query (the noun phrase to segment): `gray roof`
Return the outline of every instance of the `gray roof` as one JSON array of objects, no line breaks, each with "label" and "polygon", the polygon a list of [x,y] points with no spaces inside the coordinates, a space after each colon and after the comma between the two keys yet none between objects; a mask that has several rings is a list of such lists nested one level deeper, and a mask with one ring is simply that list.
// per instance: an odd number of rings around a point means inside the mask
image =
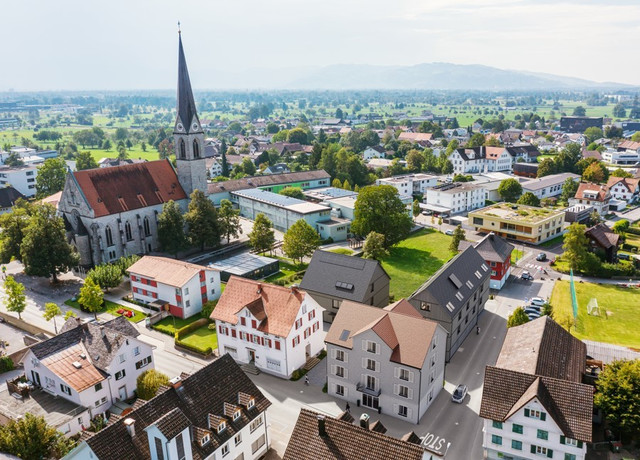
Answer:
[{"label": "gray roof", "polygon": [[12,186],[8,186],[6,187],[0,188],[0,208],[9,208],[13,206],[18,199],[25,198],[23,194],[22,194]]},{"label": "gray roof", "polygon": [[504,262],[511,254],[514,248],[514,246],[501,237],[493,233],[489,233],[474,246],[477,252],[482,256],[485,261],[496,262]]},{"label": "gray roof", "polygon": [[248,177],[240,179],[212,183],[208,184],[208,190],[209,194],[215,194],[248,189],[259,187],[267,187],[296,182],[324,179],[330,179],[330,175],[323,170],[315,170],[309,171],[295,172],[271,175]]},{"label": "gray roof", "polygon": [[534,179],[522,183],[523,191],[538,190],[551,186],[563,184],[566,179],[570,178],[574,180],[581,178],[579,175],[571,173],[562,173],[558,174],[555,174]]},{"label": "gray roof", "polygon": [[[479,284],[485,282],[490,276],[490,271],[482,257],[475,248],[469,246],[446,264],[416,291],[411,296],[409,300],[423,301],[441,305],[446,312],[452,317],[462,308],[476,290]],[[462,296],[461,300],[455,295],[459,292]],[[467,281],[471,284],[471,288],[467,285]]]},{"label": "gray roof", "polygon": [[300,289],[324,294],[334,297],[360,302],[365,301],[371,283],[381,276],[389,277],[377,260],[367,259],[320,250],[316,250],[300,285]]},{"label": "gray roof", "polygon": [[125,317],[121,316],[101,324],[87,323],[80,324],[80,320],[76,318],[71,318],[65,322],[58,335],[52,338],[36,344],[30,348],[38,359],[42,359],[78,343],[82,342],[87,350],[94,364],[98,369],[105,370],[119,350],[123,342],[129,337],[136,337],[140,334]]},{"label": "gray roof", "polygon": [[180,33],[179,38],[179,52],[178,75],[177,104],[177,118],[181,121],[184,126],[186,133],[197,132],[203,132],[199,126],[197,131],[191,130],[191,124],[194,117],[199,122],[189,76]]}]

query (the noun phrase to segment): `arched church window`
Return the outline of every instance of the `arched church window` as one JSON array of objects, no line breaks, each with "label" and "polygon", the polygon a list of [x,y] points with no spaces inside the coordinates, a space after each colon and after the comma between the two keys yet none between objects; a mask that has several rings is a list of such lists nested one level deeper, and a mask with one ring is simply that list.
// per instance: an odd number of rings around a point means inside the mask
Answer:
[{"label": "arched church window", "polygon": [[144,233],[146,237],[147,237],[151,235],[149,218],[146,216],[145,215],[143,223]]},{"label": "arched church window", "polygon": [[127,241],[132,241],[133,237],[132,236],[131,226],[129,222],[127,221],[125,224],[125,236]]},{"label": "arched church window", "polygon": [[196,139],[194,139],[193,144],[194,159],[195,158],[200,158],[199,145]]},{"label": "arched church window", "polygon": [[107,247],[110,247],[114,245],[113,240],[112,231],[110,227],[108,225],[105,229],[105,236]]},{"label": "arched church window", "polygon": [[185,143],[183,139],[181,139],[180,142],[180,158],[182,159],[186,159],[186,147]]}]

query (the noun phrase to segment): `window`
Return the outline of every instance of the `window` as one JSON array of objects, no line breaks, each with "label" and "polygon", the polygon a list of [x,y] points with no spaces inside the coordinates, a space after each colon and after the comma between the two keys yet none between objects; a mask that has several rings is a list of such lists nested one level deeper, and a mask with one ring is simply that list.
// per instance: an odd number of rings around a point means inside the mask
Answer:
[{"label": "window", "polygon": [[344,362],[345,360],[345,354],[343,350],[335,350],[335,358],[337,361],[341,361]]},{"label": "window", "polygon": [[163,449],[162,440],[159,438],[154,438],[156,452],[158,460],[164,460],[164,453]]},{"label": "window", "polygon": [[222,421],[221,421],[218,426],[217,429],[217,433],[222,433],[226,428],[226,422]]},{"label": "window", "polygon": [[513,424],[512,429],[512,430],[514,433],[523,434],[523,426],[518,424]]},{"label": "window", "polygon": [[377,368],[376,361],[371,359],[367,359],[366,364],[366,369],[374,371],[376,371]]},{"label": "window", "polygon": [[184,289],[184,296],[188,296],[189,294],[189,289],[188,287]]},{"label": "window", "polygon": [[112,232],[110,227],[108,225],[105,229],[105,236],[107,247],[110,247],[114,245],[113,240]]},{"label": "window", "polygon": [[101,404],[103,404],[107,402],[107,398],[106,397],[102,397],[101,400]]},{"label": "window", "polygon": [[247,405],[247,409],[251,409],[253,408],[255,404],[255,400],[253,398],[249,400]]},{"label": "window", "polygon": [[398,407],[398,415],[405,417],[407,417],[408,413],[408,409],[406,406],[400,405]]},{"label": "window", "polygon": [[131,226],[129,222],[127,221],[125,224],[125,236],[127,241],[131,241],[133,240]]},{"label": "window", "polygon": [[100,400],[96,400],[94,404],[96,408],[100,406]]},{"label": "window", "polygon": [[207,444],[210,440],[210,436],[209,434],[205,434],[202,439],[201,442],[201,446],[203,446]]},{"label": "window", "polygon": [[426,311],[430,311],[430,304],[426,302],[422,301],[421,302],[420,306],[421,310]]},{"label": "window", "polygon": [[367,341],[366,344],[366,350],[371,353],[377,353],[377,345],[375,342]]},{"label": "window", "polygon": [[229,446],[230,445],[226,444],[222,447],[221,451],[222,457],[224,457],[229,454]]},{"label": "window", "polygon": [[196,139],[194,139],[193,144],[194,159],[195,158],[200,158],[200,152],[199,145]]},{"label": "window", "polygon": [[344,378],[345,376],[345,371],[344,367],[340,366],[336,366],[335,371],[335,375],[339,377]]},{"label": "window", "polygon": [[238,411],[235,411],[233,417],[233,421],[235,421],[239,419],[241,415],[241,411],[240,410],[236,410]]},{"label": "window", "polygon": [[342,300],[336,299],[332,299],[332,308],[338,309],[340,307],[341,301]]},{"label": "window", "polygon": [[344,396],[345,392],[344,391],[344,386],[342,385],[337,385],[336,383],[335,391],[337,395]]},{"label": "window", "polygon": [[502,445],[502,436],[492,435],[492,443],[498,445]]},{"label": "window", "polygon": [[71,395],[71,388],[67,386],[68,385],[60,384],[61,391],[66,394]]},{"label": "window", "polygon": [[94,390],[97,392],[101,390],[102,390],[103,386],[102,387],[102,382],[99,383],[94,386]]},{"label": "window", "polygon": [[235,446],[237,446],[242,442],[242,438],[241,433],[239,433],[235,436],[234,440]]},{"label": "window", "polygon": [[408,387],[401,385],[400,385],[398,389],[398,395],[402,397],[407,398],[409,397],[409,391]]},{"label": "window", "polygon": [[262,434],[257,440],[252,443],[252,453],[254,454],[261,448],[265,445],[265,434]]},{"label": "window", "polygon": [[576,460],[576,455],[567,453],[565,453],[564,458],[564,460]]},{"label": "window", "polygon": [[538,429],[537,432],[537,438],[540,439],[544,440],[548,440],[548,433],[547,431]]},{"label": "window", "polygon": [[537,419],[544,421],[546,420],[546,414],[543,412],[537,410],[529,409],[525,408],[524,412],[526,417]]},{"label": "window", "polygon": [[184,460],[185,458],[185,451],[183,438],[182,433],[181,433],[177,435],[176,440],[176,444],[177,450],[178,460]]},{"label": "window", "polygon": [[124,363],[126,360],[126,355],[124,354],[120,354],[119,357],[119,361],[120,363]]},{"label": "window", "polygon": [[575,439],[569,438],[566,437],[561,435],[560,438],[560,443],[564,445],[573,446],[575,447],[582,448],[583,444],[582,441],[579,441]]},{"label": "window", "polygon": [[399,378],[402,380],[409,381],[410,377],[410,373],[408,370],[404,369],[400,369],[399,374]]},{"label": "window", "polygon": [[250,432],[254,432],[257,428],[261,426],[263,422],[262,417],[263,416],[260,416],[252,422],[251,421],[250,428]]},{"label": "window", "polygon": [[503,427],[503,423],[498,421],[492,421],[492,426],[493,428],[502,429]]},{"label": "window", "polygon": [[295,329],[299,329],[302,325],[303,321],[302,318],[300,318],[295,321]]},{"label": "window", "polygon": [[151,235],[150,226],[150,222],[147,216],[145,216],[143,222],[143,227],[145,236],[147,237]]},{"label": "window", "polygon": [[139,347],[137,345],[133,350],[133,354],[134,356],[138,356],[140,353]]},{"label": "window", "polygon": [[376,378],[372,376],[367,375],[366,378],[366,388],[370,390],[376,390]]},{"label": "window", "polygon": [[531,445],[531,451],[529,452],[539,455],[545,456],[549,458],[553,458],[553,450],[540,446]]},{"label": "window", "polygon": [[518,450],[522,450],[522,442],[517,440],[512,440],[511,445],[512,449]]},{"label": "window", "polygon": [[180,142],[180,157],[181,159],[185,159],[186,157],[186,147],[185,143],[183,139],[181,139]]},{"label": "window", "polygon": [[126,375],[126,373],[124,369],[123,370],[116,372],[115,377],[116,380],[119,380],[125,377]]}]

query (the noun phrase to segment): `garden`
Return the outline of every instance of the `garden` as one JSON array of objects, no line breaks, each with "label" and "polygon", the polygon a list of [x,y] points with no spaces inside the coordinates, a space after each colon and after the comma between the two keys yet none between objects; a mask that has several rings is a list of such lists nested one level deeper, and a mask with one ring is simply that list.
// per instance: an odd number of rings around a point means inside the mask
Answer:
[{"label": "garden", "polygon": [[175,345],[205,356],[210,355],[213,351],[217,349],[217,336],[215,326],[208,318],[204,318],[200,315],[195,315],[186,319],[170,316],[165,318],[150,327],[162,333],[173,336]]},{"label": "garden", "polygon": [[[100,311],[96,312],[97,314],[106,313],[116,316],[123,316],[132,322],[137,323],[145,319],[147,315],[137,310],[130,309],[109,300],[103,300],[103,307]],[[79,300],[70,299],[64,302],[67,305],[73,308],[83,311],[88,311],[82,308],[78,301]]]}]

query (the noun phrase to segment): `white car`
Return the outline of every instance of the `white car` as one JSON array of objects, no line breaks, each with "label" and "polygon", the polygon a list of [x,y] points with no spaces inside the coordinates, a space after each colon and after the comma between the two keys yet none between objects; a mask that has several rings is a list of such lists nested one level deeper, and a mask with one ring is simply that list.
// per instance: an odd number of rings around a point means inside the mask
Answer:
[{"label": "white car", "polygon": [[536,306],[543,306],[546,302],[546,300],[540,297],[534,297],[530,300],[530,304]]}]

